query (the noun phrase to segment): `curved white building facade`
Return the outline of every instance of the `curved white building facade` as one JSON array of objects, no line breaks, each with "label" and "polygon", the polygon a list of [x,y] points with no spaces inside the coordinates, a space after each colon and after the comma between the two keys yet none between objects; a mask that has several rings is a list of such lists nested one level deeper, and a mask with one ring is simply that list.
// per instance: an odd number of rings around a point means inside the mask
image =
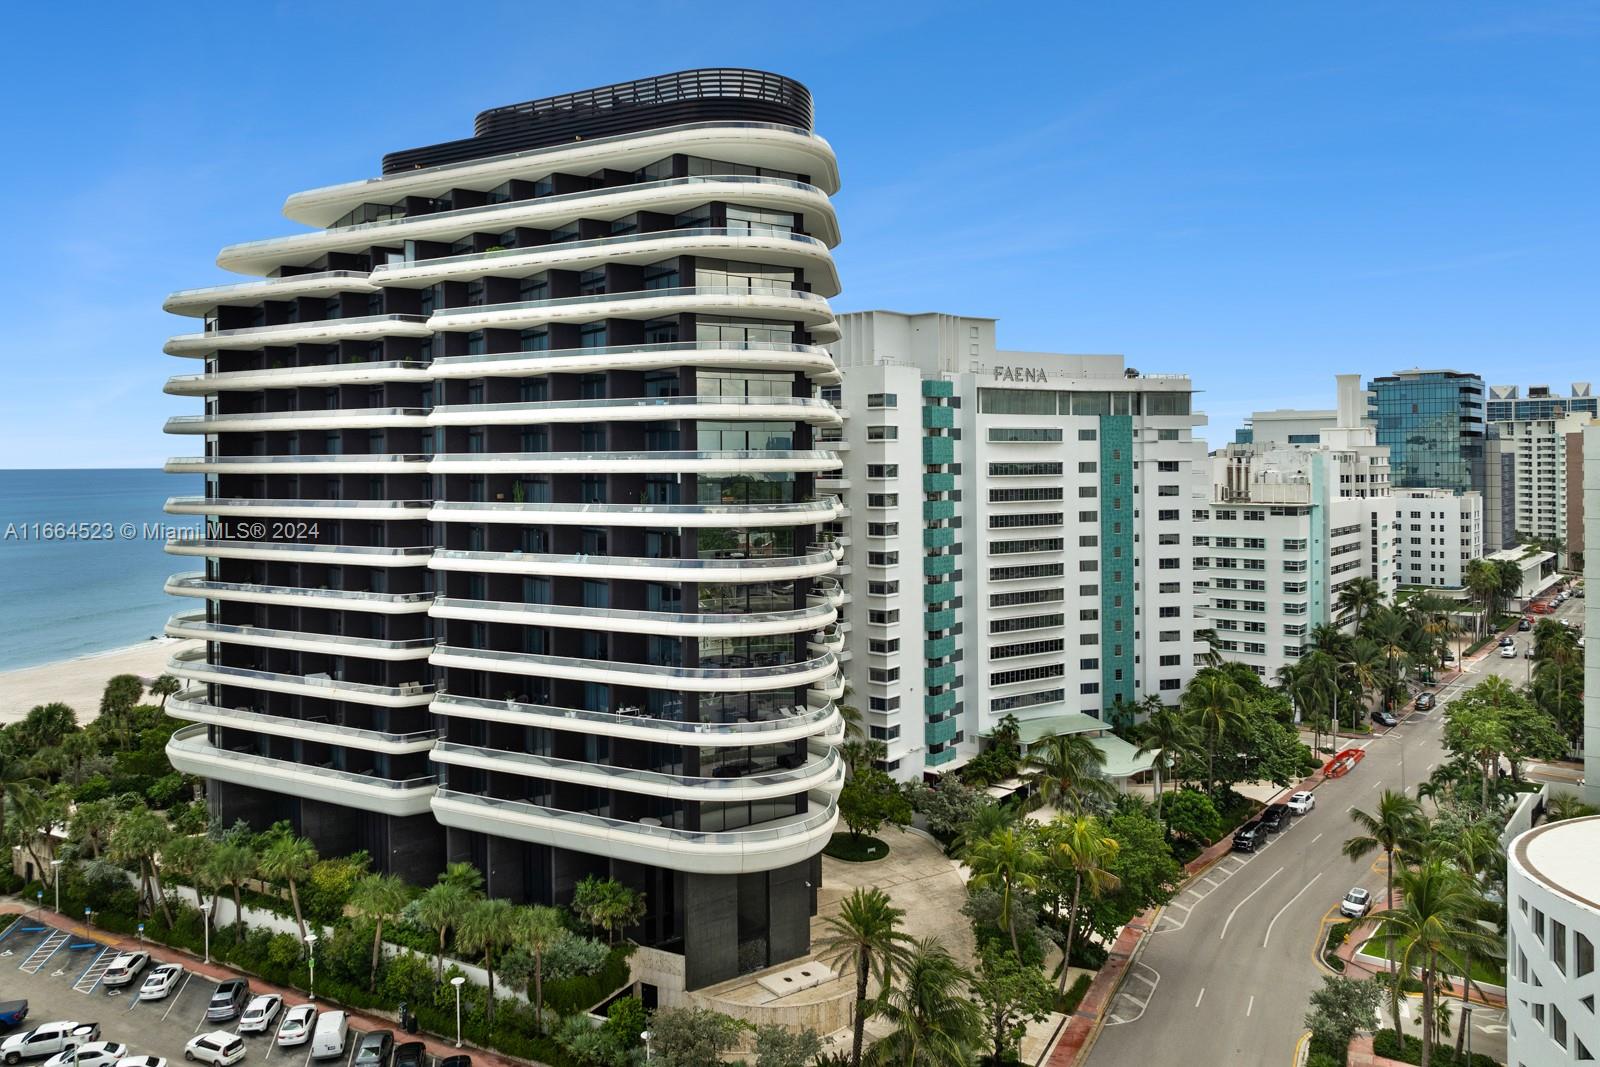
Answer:
[{"label": "curved white building facade", "polygon": [[496,897],[563,904],[584,876],[612,876],[644,892],[650,910],[635,938],[685,955],[690,988],[793,958],[807,949],[823,847],[837,822],[841,549],[822,529],[840,510],[816,483],[841,465],[822,438],[841,418],[817,391],[839,379],[825,345],[839,338],[834,320],[837,168],[829,145],[811,131],[810,94],[787,78],[751,71],[702,69],[484,111],[471,138],[390,155],[382,176],[291,196],[285,213],[320,230],[227,247],[217,262],[252,279],[173,294],[166,309],[204,321],[165,348],[202,366],[168,382],[168,393],[204,398],[204,413],[171,419],[168,431],[205,446],[168,469],[205,475],[205,496],[172,498],[169,513],[207,517],[205,537],[168,546],[196,571],[173,576],[167,591],[187,599],[168,632],[206,641],[205,652],[172,665],[189,686],[170,707],[192,723],[169,747],[174,766],[208,779],[215,816],[262,826],[288,818],[326,854],[368,849],[378,867],[423,882],[453,859],[476,863]]},{"label": "curved white building facade", "polygon": [[1593,1062],[1600,1049],[1600,1020],[1596,1013],[1596,998],[1600,993],[1600,976],[1595,969],[1596,946],[1600,944],[1600,815],[1543,824],[1519,835],[1511,844],[1508,855],[1507,1001],[1509,1014],[1508,1063],[1513,1067],[1536,1067]]}]

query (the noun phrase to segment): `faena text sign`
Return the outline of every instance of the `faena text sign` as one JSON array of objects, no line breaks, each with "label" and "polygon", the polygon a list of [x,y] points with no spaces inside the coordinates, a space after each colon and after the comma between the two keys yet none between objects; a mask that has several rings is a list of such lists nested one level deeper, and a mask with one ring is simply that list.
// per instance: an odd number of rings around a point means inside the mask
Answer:
[{"label": "faena text sign", "polygon": [[1046,372],[1043,368],[1036,368],[1017,366],[994,366],[993,371],[993,379],[997,382],[1046,384],[1048,380]]}]

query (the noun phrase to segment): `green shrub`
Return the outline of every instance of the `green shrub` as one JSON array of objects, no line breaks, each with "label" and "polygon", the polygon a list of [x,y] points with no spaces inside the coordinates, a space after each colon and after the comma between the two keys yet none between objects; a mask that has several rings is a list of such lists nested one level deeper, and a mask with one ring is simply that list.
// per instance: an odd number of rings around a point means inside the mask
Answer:
[{"label": "green shrub", "polygon": [[1075,1012],[1092,983],[1092,976],[1088,974],[1080,974],[1069,988],[1064,996],[1059,999],[1056,1010],[1068,1016]]},{"label": "green shrub", "polygon": [[544,1000],[547,1007],[562,1015],[586,1011],[600,1003],[629,982],[630,972],[627,961],[634,947],[630,945],[618,945],[611,950],[604,965],[595,974],[544,982]]},{"label": "green shrub", "polygon": [[[1413,1035],[1405,1035],[1402,1041],[1392,1029],[1382,1029],[1374,1035],[1374,1051],[1377,1055],[1411,1064],[1421,1064],[1421,1040]],[[1478,1053],[1472,1054],[1470,1060],[1464,1055],[1458,1057],[1453,1046],[1447,1042],[1436,1042],[1432,1052],[1431,1064],[1435,1067],[1499,1067],[1499,1063],[1489,1056]]]}]

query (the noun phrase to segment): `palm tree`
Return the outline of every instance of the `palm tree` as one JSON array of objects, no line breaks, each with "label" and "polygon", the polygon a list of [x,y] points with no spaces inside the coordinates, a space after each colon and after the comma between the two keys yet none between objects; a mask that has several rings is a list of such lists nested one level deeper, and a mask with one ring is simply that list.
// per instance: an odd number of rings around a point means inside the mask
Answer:
[{"label": "palm tree", "polygon": [[[1405,668],[1411,661],[1415,647],[1415,636],[1405,617],[1395,612],[1384,611],[1373,616],[1368,631],[1370,639],[1384,661],[1389,682],[1397,684],[1403,682]],[[1386,708],[1392,708],[1393,704],[1386,698]]]},{"label": "palm tree", "polygon": [[908,937],[899,927],[905,912],[893,906],[887,894],[878,888],[858,888],[842,901],[839,913],[826,919],[824,924],[828,932],[817,947],[818,956],[838,971],[847,965],[855,967],[856,989],[850,1062],[853,1067],[860,1067],[865,1019],[871,1008],[868,999],[869,978],[876,976],[883,996],[892,988],[894,970],[905,960]]},{"label": "palm tree", "polygon": [[484,880],[482,873],[471,862],[449,862],[436,881],[452,884],[463,889],[476,898],[482,895]]},{"label": "palm tree", "polygon": [[1191,682],[1184,694],[1182,703],[1196,731],[1202,739],[1206,757],[1208,791],[1215,791],[1214,763],[1216,750],[1229,730],[1243,724],[1245,718],[1244,691],[1237,683],[1219,672],[1201,671]]},{"label": "palm tree", "polygon": [[1105,754],[1086,734],[1048,735],[1033,746],[1023,763],[1025,779],[1035,787],[1038,801],[1049,805],[1059,812],[1080,813],[1087,800],[1108,804],[1115,800],[1116,788],[1104,775]]},{"label": "palm tree", "polygon": [[436,980],[442,984],[442,961],[446,948],[448,932],[457,927],[473,902],[473,897],[460,886],[446,881],[441,880],[423,892],[416,902],[416,920],[437,934],[436,971]]},{"label": "palm tree", "polygon": [[257,856],[251,847],[242,841],[223,841],[214,850],[207,864],[206,874],[214,885],[230,888],[235,906],[235,940],[242,940],[244,929],[242,902],[242,891],[243,883],[256,875],[258,864]]},{"label": "palm tree", "polygon": [[0,840],[5,840],[6,808],[17,806],[20,800],[29,790],[42,790],[45,786],[44,782],[30,773],[29,766],[30,753],[18,752],[10,738],[0,733]]},{"label": "palm tree", "polygon": [[172,922],[171,913],[160,887],[159,874],[156,868],[156,857],[171,838],[171,833],[164,818],[159,813],[148,810],[141,802],[125,813],[118,820],[109,840],[109,853],[115,862],[123,864],[137,863],[140,882],[141,907],[147,898],[154,907],[158,905],[169,927]]},{"label": "palm tree", "polygon": [[1136,755],[1152,754],[1152,768],[1155,773],[1155,814],[1158,821],[1161,817],[1163,795],[1167,772],[1173,770],[1181,756],[1193,752],[1196,746],[1195,733],[1177,710],[1163,706],[1149,715],[1144,727],[1144,733],[1136,749]]},{"label": "palm tree", "polygon": [[1012,804],[996,802],[980,804],[969,819],[958,832],[951,845],[951,854],[959,859],[965,860],[976,843],[989,837],[1000,830],[1014,826],[1018,818],[1018,811]]},{"label": "palm tree", "polygon": [[1009,933],[1014,953],[1021,956],[1013,913],[1016,893],[1031,892],[1039,887],[1040,854],[1022,830],[1007,828],[973,844],[966,861],[972,873],[970,884],[977,889],[995,888],[1000,894],[1000,920]]},{"label": "palm tree", "polygon": [[382,935],[385,921],[397,918],[406,905],[410,894],[406,883],[394,875],[369,874],[356,883],[350,896],[350,906],[363,916],[374,920],[375,924],[371,955],[369,992],[375,992],[381,955]]},{"label": "palm tree", "polygon": [[1551,822],[1600,814],[1600,809],[1579,800],[1576,796],[1569,794],[1562,794],[1551,798],[1545,809],[1545,822]]},{"label": "palm tree", "polygon": [[1120,879],[1106,868],[1119,852],[1119,843],[1107,834],[1098,819],[1091,816],[1079,816],[1059,825],[1059,834],[1053,838],[1049,856],[1052,863],[1071,872],[1073,888],[1067,915],[1066,931],[1058,989],[1058,995],[1065,992],[1082,891],[1087,888],[1092,898],[1114,890],[1120,885]]},{"label": "palm tree", "polygon": [[150,694],[161,697],[160,707],[164,711],[168,697],[181,691],[182,685],[178,678],[170,674],[162,674],[153,681],[149,688]]},{"label": "palm tree", "polygon": [[1336,600],[1336,607],[1342,623],[1353,620],[1358,630],[1365,616],[1382,605],[1383,597],[1381,588],[1376,580],[1369,577],[1359,577],[1348,582],[1339,590]]},{"label": "palm tree", "polygon": [[513,924],[513,941],[531,955],[533,962],[533,982],[532,995],[536,1029],[542,1032],[542,976],[544,955],[555,945],[571,936],[558,909],[546,906],[530,906],[517,909]]},{"label": "palm tree", "polygon": [[283,884],[287,887],[302,942],[306,939],[306,928],[298,895],[298,884],[309,877],[318,860],[316,849],[308,838],[282,834],[270,844],[260,858],[258,865],[261,876],[270,881]]},{"label": "palm tree", "polygon": [[1355,808],[1349,813],[1359,832],[1344,842],[1341,852],[1353,862],[1359,862],[1375,850],[1382,849],[1386,859],[1386,907],[1394,907],[1395,855],[1399,850],[1413,848],[1426,827],[1419,802],[1402,792],[1385,790],[1381,796],[1375,814]]},{"label": "palm tree", "polygon": [[465,913],[456,930],[456,942],[468,952],[482,952],[487,978],[486,1022],[493,1026],[495,965],[498,953],[511,944],[515,907],[502,897],[476,901]]},{"label": "palm tree", "polygon": [[1216,630],[1208,627],[1196,631],[1194,635],[1196,639],[1205,643],[1206,651],[1201,654],[1198,661],[1202,667],[1220,667],[1224,661],[1219,649],[1219,637]]},{"label": "palm tree", "polygon": [[1500,584],[1500,576],[1498,570],[1490,560],[1478,559],[1468,563],[1464,572],[1463,580],[1466,587],[1480,603],[1479,629],[1480,635],[1486,633],[1491,619],[1493,607],[1499,594]]},{"label": "palm tree", "polygon": [[931,937],[917,941],[906,954],[901,987],[889,993],[878,1010],[894,1028],[871,1049],[870,1063],[887,1067],[968,1067],[985,1030],[982,1013],[967,990],[971,975],[957,963],[940,941]]},{"label": "palm tree", "polygon": [[[1386,909],[1375,916],[1388,934],[1398,966],[1397,978],[1419,972],[1422,983],[1422,1042],[1421,1067],[1430,1067],[1437,1025],[1435,1001],[1441,968],[1447,964],[1466,976],[1461,956],[1464,949],[1475,948],[1486,953],[1492,949],[1492,940],[1471,922],[1477,907],[1469,881],[1455,868],[1436,860],[1398,874],[1402,896],[1400,906]],[[1398,1005],[1400,981],[1390,983],[1391,1009],[1397,1033],[1401,1031]]]}]

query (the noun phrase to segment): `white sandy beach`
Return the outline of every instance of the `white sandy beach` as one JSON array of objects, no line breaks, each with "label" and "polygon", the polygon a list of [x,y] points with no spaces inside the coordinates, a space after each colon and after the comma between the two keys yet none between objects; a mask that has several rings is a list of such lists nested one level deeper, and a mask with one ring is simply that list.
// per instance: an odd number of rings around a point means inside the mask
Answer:
[{"label": "white sandy beach", "polygon": [[106,683],[112,676],[129,673],[138,675],[148,684],[167,670],[167,662],[174,654],[199,643],[161,638],[118,649],[0,673],[0,725],[18,721],[34,706],[54,702],[64,702],[76,710],[78,722],[83,725],[97,717],[100,698]]}]

